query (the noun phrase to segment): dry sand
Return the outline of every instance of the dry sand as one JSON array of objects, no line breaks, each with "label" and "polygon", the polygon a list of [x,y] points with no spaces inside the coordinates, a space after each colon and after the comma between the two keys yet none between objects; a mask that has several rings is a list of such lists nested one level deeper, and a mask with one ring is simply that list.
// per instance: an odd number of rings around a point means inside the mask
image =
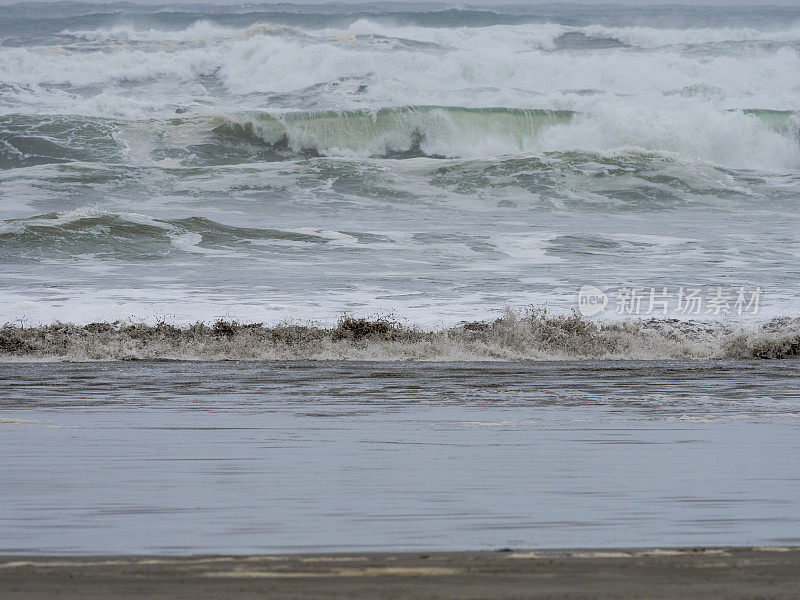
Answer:
[{"label": "dry sand", "polygon": [[408,599],[632,598],[800,598],[800,548],[688,548],[678,549],[392,553],[369,553],[304,555],[156,557],[34,557],[0,556],[0,596],[3,600],[98,599],[169,599],[238,600],[282,598],[323,599]]}]

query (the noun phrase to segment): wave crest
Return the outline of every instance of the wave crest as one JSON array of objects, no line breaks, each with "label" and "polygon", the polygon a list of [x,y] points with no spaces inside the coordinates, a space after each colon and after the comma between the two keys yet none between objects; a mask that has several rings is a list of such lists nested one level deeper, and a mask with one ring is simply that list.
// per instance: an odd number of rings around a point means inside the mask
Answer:
[{"label": "wave crest", "polygon": [[243,139],[260,141],[273,146],[286,146],[296,152],[343,155],[404,157],[411,156],[477,156],[528,151],[543,127],[569,122],[575,114],[571,111],[534,109],[437,107],[433,106],[410,106],[375,110],[318,111],[301,112],[245,114],[229,120],[215,129],[218,134]]},{"label": "wave crest", "polygon": [[212,325],[198,323],[184,328],[164,323],[153,325],[138,323],[92,323],[85,325],[57,323],[35,327],[23,327],[7,324],[0,329],[0,360],[214,360],[404,360],[439,361],[621,359],[626,360],[689,359],[771,359],[800,357],[800,318],[781,318],[757,325],[669,320],[627,321],[603,324],[587,320],[577,315],[554,315],[534,309],[522,314],[509,311],[493,322],[474,322],[432,332],[405,326],[390,318],[367,319],[345,316],[332,328],[293,324],[270,326],[219,321]]},{"label": "wave crest", "polygon": [[243,113],[225,120],[213,130],[220,138],[265,145],[274,150],[289,150],[293,154],[340,156],[407,158],[420,156],[473,158],[538,152],[582,150],[609,152],[630,149],[670,153],[736,167],[757,164],[769,169],[794,168],[800,161],[800,121],[796,112],[752,109],[725,111],[705,110],[689,111],[607,110],[590,113],[548,109],[476,108],[428,106],[410,106],[373,110],[310,111],[278,113]]}]

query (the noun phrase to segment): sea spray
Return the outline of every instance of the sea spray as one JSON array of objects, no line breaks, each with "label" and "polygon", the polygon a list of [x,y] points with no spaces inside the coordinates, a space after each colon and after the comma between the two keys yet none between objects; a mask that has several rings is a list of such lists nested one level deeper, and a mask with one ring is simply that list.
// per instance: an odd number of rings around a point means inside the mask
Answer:
[{"label": "sea spray", "polygon": [[301,359],[324,360],[418,361],[575,360],[754,359],[794,358],[800,355],[800,319],[778,319],[757,325],[669,320],[629,320],[602,324],[573,315],[553,315],[543,310],[532,309],[521,313],[509,311],[495,321],[466,323],[437,331],[405,326],[390,318],[359,318],[345,315],[331,328],[287,323],[271,326],[223,321],[179,327],[162,322],[154,325],[139,323],[94,323],[79,325],[58,323],[30,328],[7,324],[0,329],[0,361],[37,360],[296,360]]}]

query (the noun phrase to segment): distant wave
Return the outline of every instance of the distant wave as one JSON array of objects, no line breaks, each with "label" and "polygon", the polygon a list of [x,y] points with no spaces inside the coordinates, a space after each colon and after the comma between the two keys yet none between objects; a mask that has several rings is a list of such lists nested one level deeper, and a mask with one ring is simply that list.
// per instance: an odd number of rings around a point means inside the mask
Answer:
[{"label": "distant wave", "polygon": [[166,160],[173,166],[197,166],[297,159],[315,156],[403,158],[426,157],[453,158],[478,158],[548,152],[617,153],[621,151],[661,152],[735,168],[794,169],[800,166],[800,112],[759,109],[726,111],[694,107],[681,110],[653,110],[609,106],[587,113],[553,109],[487,108],[435,106],[404,106],[392,108],[309,111],[240,112],[228,115],[186,114],[170,119],[146,120],[107,119],[74,115],[41,116],[14,114],[0,116],[0,169],[78,161],[144,165]]},{"label": "distant wave", "polygon": [[481,30],[505,31],[514,39],[524,34],[529,48],[532,43],[543,50],[592,50],[628,47],[654,48],[682,45],[764,42],[790,43],[800,41],[800,27],[790,24],[782,28],[772,27],[768,29],[740,26],[671,28],[635,25],[623,26],[592,24],[584,26],[487,11],[464,11],[454,10],[416,13],[331,15],[318,19],[283,13],[256,13],[225,25],[215,15],[183,21],[182,28],[146,27],[121,24],[83,30],[69,27],[59,32],[63,36],[89,41],[192,42],[248,38],[256,36],[277,36],[315,41],[373,42],[400,49],[409,41],[413,47],[422,48],[416,44],[428,44],[430,49],[459,47],[465,40],[464,30],[469,31],[469,38],[483,35]]},{"label": "distant wave", "polygon": [[312,244],[353,245],[358,243],[358,235],[305,228],[290,230],[229,226],[198,216],[175,219],[158,219],[135,213],[112,213],[86,209],[59,213],[50,213],[27,219],[0,221],[0,242],[5,260],[40,259],[49,260],[62,258],[68,259],[77,255],[91,255],[108,260],[144,260],[160,258],[177,251],[201,254],[234,256],[237,251],[271,247],[275,249]]},{"label": "distant wave", "polygon": [[35,327],[24,327],[8,324],[0,328],[0,361],[53,360],[83,361],[88,360],[356,360],[481,361],[485,360],[694,359],[762,359],[795,358],[800,356],[800,318],[786,318],[749,326],[717,322],[699,322],[667,320],[631,321],[600,324],[576,316],[554,316],[538,309],[522,314],[507,311],[504,316],[492,322],[475,322],[437,331],[427,331],[405,326],[386,318],[367,319],[345,316],[332,328],[293,324],[270,326],[219,321],[212,325],[199,323],[188,327],[178,327],[163,323],[152,325],[137,323],[93,323],[83,326],[60,323]]},{"label": "distant wave", "polygon": [[[18,45],[5,42],[0,48],[0,111],[41,111],[130,118],[174,113],[176,107],[193,106],[308,108],[396,107],[423,104],[560,108],[584,111],[598,102],[656,105],[667,95],[684,90],[706,90],[696,96],[717,106],[749,106],[794,109],[799,59],[800,28],[789,23],[767,29],[735,27],[723,20],[725,26],[714,28],[625,27],[595,24],[582,27],[551,22],[519,23],[519,16],[505,15],[513,24],[476,23],[472,26],[458,26],[459,11],[425,14],[426,26],[396,20],[393,15],[350,16],[330,23],[310,15],[298,15],[288,24],[257,13],[219,15],[196,13],[191,22],[153,23],[150,18],[178,18],[170,12],[128,18],[114,16],[108,24],[93,23],[86,30],[66,22],[39,46],[23,36]],[[42,19],[30,24],[29,36],[41,36]],[[368,85],[337,85],[346,78],[367,80]]]}]

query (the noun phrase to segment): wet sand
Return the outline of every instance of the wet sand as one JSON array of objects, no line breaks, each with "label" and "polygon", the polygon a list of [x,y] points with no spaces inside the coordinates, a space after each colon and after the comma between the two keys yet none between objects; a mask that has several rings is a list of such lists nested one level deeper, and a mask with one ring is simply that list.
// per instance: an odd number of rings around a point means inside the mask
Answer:
[{"label": "wet sand", "polygon": [[0,558],[0,597],[6,600],[82,599],[173,599],[182,598],[235,599],[239,600],[281,598],[326,599],[334,598],[371,599],[413,598],[417,600],[440,598],[496,599],[543,598],[800,598],[800,548],[737,548],[633,549],[629,550],[521,551],[402,553],[372,553],[297,555],[163,557],[31,557],[7,556]]}]

